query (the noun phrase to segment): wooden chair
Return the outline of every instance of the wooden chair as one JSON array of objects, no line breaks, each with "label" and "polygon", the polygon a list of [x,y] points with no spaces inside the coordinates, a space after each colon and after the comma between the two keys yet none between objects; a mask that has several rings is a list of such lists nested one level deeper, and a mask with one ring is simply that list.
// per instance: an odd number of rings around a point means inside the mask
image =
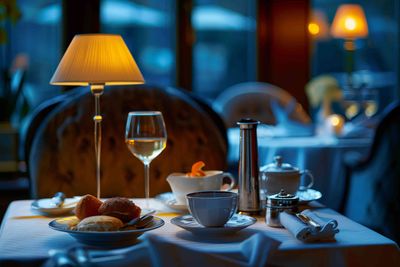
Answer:
[{"label": "wooden chair", "polygon": [[[167,148],[151,163],[150,174],[150,192],[153,196],[162,192],[171,191],[165,179],[171,172],[186,172],[190,170],[192,163],[202,159],[206,164],[206,169],[226,169],[227,145],[225,141],[226,134],[212,117],[209,112],[204,110],[187,94],[175,88],[165,88],[144,85],[140,86],[118,86],[107,88],[102,98],[101,109],[103,117],[103,132],[101,158],[101,197],[119,196],[134,197],[144,197],[144,165],[130,153],[125,144],[124,139],[125,125],[128,112],[136,110],[158,110],[163,113],[168,135]],[[48,197],[59,191],[65,192],[67,196],[80,195],[89,193],[95,195],[96,189],[93,126],[94,99],[88,89],[84,88],[85,92],[67,99],[52,110],[43,120],[32,138],[28,163],[31,182],[31,192],[33,197]]]},{"label": "wooden chair", "polygon": [[226,127],[236,127],[236,122],[243,118],[250,118],[257,119],[263,123],[276,125],[278,123],[278,119],[274,113],[273,106],[275,104],[281,107],[290,119],[297,122],[306,124],[310,123],[310,118],[294,97],[284,90],[271,84],[258,82],[245,82],[233,86],[226,89],[217,97],[213,103],[213,108],[220,114],[224,121]]},{"label": "wooden chair", "polygon": [[381,121],[378,125],[369,154],[365,157],[346,161],[346,175],[345,192],[341,210],[346,216],[379,232],[391,238],[400,244],[400,100],[388,106],[383,112]]}]

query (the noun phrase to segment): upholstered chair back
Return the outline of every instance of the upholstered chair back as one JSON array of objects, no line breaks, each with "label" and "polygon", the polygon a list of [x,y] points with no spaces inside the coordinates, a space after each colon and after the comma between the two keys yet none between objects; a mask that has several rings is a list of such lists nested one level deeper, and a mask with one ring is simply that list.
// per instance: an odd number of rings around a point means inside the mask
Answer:
[{"label": "upholstered chair back", "polygon": [[217,97],[213,103],[213,108],[220,114],[224,121],[226,127],[236,127],[236,122],[243,118],[251,118],[256,119],[263,123],[275,125],[279,123],[276,113],[284,113],[288,120],[306,124],[310,123],[310,118],[296,99],[283,89],[268,83],[254,82],[247,82],[243,83],[240,83],[226,89]]},{"label": "upholstered chair back", "polygon": [[379,232],[391,238],[400,244],[400,100],[388,106],[384,111],[382,119],[377,128],[369,155],[361,160],[348,163],[346,179],[346,191],[344,205],[344,212],[346,216]]},{"label": "upholstered chair back", "polygon": [[[101,167],[101,197],[123,196],[128,197],[144,197],[144,168],[142,163],[129,152],[124,141],[125,125],[128,112],[143,110],[157,110],[162,112],[166,125],[168,135],[167,148],[151,163],[150,176],[150,194],[153,196],[162,192],[171,191],[165,179],[171,172],[186,172],[190,170],[192,163],[202,159],[206,164],[206,169],[215,169],[224,170],[226,166],[226,157],[227,153],[226,134],[220,127],[212,116],[183,91],[173,88],[162,88],[144,85],[140,86],[117,86],[106,88],[104,94],[101,98],[101,113],[103,117],[102,130]],[[28,161],[31,183],[32,197],[48,197],[59,191],[65,192],[67,196],[90,194],[96,195],[95,161],[93,124],[94,106],[94,100],[88,88],[79,88],[83,93],[74,96],[57,106],[44,118],[33,137]]]}]

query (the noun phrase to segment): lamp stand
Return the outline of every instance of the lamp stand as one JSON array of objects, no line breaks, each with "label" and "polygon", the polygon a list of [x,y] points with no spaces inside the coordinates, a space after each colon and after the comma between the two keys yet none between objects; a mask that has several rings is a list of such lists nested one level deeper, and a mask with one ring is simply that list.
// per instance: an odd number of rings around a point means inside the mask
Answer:
[{"label": "lamp stand", "polygon": [[101,138],[102,140],[101,127],[102,117],[100,113],[100,96],[103,94],[104,90],[104,84],[91,84],[90,87],[91,91],[95,98],[95,114],[93,118],[94,122],[94,129],[95,151],[96,170],[97,192],[97,198],[100,199],[100,169],[101,147]]},{"label": "lamp stand", "polygon": [[356,48],[355,45],[354,39],[350,39],[350,38],[344,40],[344,47],[346,55],[345,62],[345,69],[347,73],[347,86],[351,89],[353,89],[354,86],[353,81],[353,76],[352,78],[354,67],[354,53]]}]

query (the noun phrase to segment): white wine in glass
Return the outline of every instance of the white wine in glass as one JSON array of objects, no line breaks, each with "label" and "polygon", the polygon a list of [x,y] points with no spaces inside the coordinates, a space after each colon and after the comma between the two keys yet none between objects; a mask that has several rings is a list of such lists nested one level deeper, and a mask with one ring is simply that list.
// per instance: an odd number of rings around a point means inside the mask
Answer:
[{"label": "white wine in glass", "polygon": [[355,117],[355,116],[359,114],[359,104],[357,102],[353,101],[345,101],[344,105],[345,107],[345,114],[346,118],[350,120]]},{"label": "white wine in glass", "polygon": [[145,178],[145,189],[146,205],[149,209],[148,201],[150,196],[149,175],[151,161],[155,158],[165,149],[167,140],[167,134],[165,124],[163,118],[162,113],[158,111],[137,111],[135,112],[129,112],[126,125],[125,140],[127,146],[133,155],[143,162],[145,171],[144,170]]},{"label": "white wine in glass", "polygon": [[344,90],[343,92],[343,96],[342,105],[344,109],[344,114],[348,120],[351,120],[359,114],[361,110],[359,92],[355,90]]},{"label": "white wine in glass", "polygon": [[364,90],[362,97],[362,102],[365,116],[369,118],[376,114],[378,110],[378,102],[379,96],[377,91],[372,89],[367,89],[369,90]]},{"label": "white wine in glass", "polygon": [[127,139],[126,142],[127,145],[132,154],[134,155],[143,162],[150,162],[161,153],[166,146],[166,139],[164,138],[134,138],[130,139]]},{"label": "white wine in glass", "polygon": [[363,103],[364,108],[364,112],[367,117],[371,117],[376,114],[378,109],[378,105],[377,105],[376,101],[372,100],[364,100]]}]

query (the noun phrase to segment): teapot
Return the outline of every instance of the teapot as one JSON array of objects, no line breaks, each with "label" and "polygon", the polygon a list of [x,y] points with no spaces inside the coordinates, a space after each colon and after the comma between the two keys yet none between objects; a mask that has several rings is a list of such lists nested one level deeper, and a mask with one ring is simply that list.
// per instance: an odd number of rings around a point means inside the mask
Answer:
[{"label": "teapot", "polygon": [[[287,193],[295,195],[297,191],[306,190],[312,187],[314,183],[314,178],[311,172],[307,170],[300,170],[287,163],[283,163],[283,158],[280,156],[274,156],[274,163],[269,164],[265,166],[260,169],[260,173],[261,187],[265,192],[267,196],[279,193],[282,189]],[[301,185],[302,181],[302,176],[305,176],[309,178],[309,181],[307,185]]]}]

